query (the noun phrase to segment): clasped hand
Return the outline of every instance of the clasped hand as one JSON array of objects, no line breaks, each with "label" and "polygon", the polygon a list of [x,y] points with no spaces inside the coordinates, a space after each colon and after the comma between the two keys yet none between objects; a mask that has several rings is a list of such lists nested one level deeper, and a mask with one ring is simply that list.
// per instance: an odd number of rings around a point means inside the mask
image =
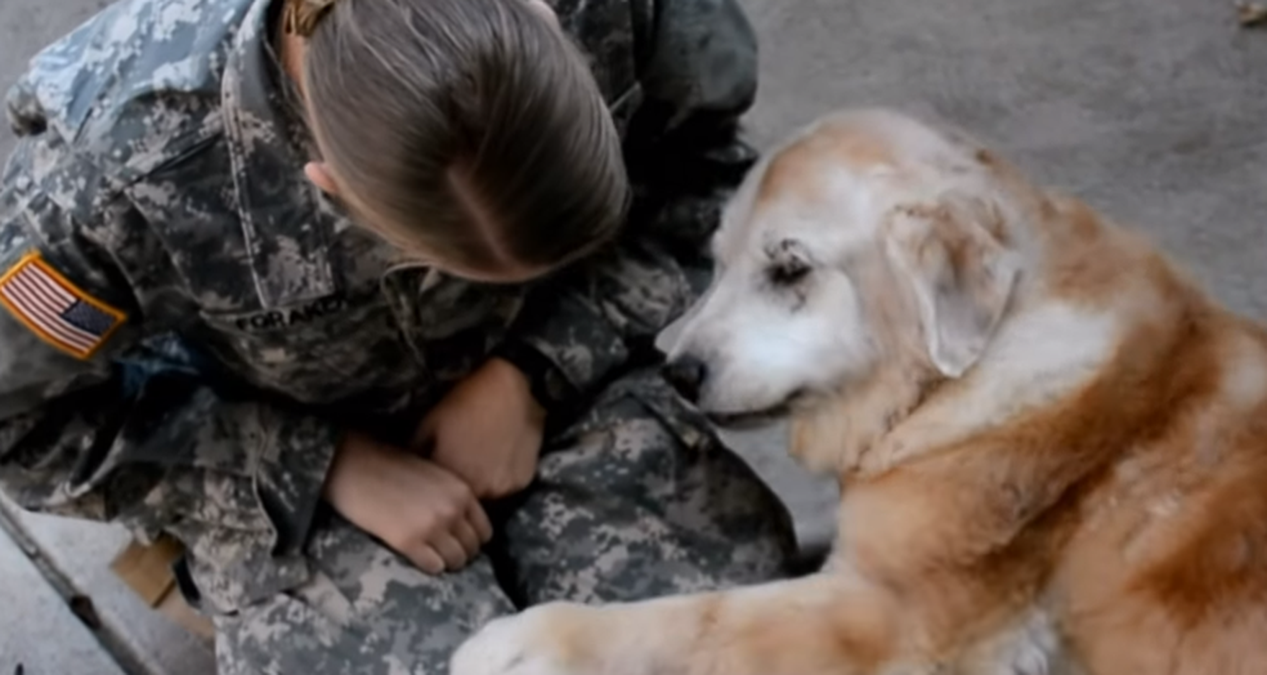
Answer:
[{"label": "clasped hand", "polygon": [[507,361],[493,358],[461,382],[423,418],[410,448],[393,447],[356,432],[346,434],[339,447],[325,484],[324,497],[346,519],[375,536],[431,575],[463,568],[492,536],[492,527],[480,501],[508,496],[528,487],[534,477],[543,437],[545,412],[533,398],[526,377]]}]

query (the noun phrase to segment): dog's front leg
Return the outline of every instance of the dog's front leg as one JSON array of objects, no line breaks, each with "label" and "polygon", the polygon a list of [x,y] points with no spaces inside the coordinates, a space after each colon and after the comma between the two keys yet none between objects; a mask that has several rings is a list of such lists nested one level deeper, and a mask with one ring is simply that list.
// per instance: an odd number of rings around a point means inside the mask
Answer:
[{"label": "dog's front leg", "polygon": [[671,597],[635,603],[592,606],[558,603],[544,605],[490,624],[462,647],[453,660],[451,675],[849,675],[870,673],[891,659],[896,648],[896,610],[886,595],[860,581],[838,575],[820,574],[800,579],[708,594]]}]

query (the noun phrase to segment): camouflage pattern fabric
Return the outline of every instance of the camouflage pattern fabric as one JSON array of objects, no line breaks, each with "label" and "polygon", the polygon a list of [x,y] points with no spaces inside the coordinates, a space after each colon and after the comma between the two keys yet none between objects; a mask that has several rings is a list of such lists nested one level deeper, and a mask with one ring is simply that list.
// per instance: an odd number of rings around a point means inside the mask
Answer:
[{"label": "camouflage pattern fabric", "polygon": [[498,534],[485,555],[460,572],[431,578],[336,516],[316,529],[308,550],[315,572],[307,584],[216,622],[221,664],[227,674],[296,673],[351,674],[446,673],[450,654],[465,637],[492,618],[543,601],[566,599],[584,602],[619,601],[765,581],[782,575],[790,547],[790,521],[784,510],[741,461],[725,449],[676,400],[654,371],[633,373],[608,389],[581,420],[548,444],[536,484],[524,494],[494,510]]},{"label": "camouflage pattern fabric", "polygon": [[[374,664],[399,657],[407,672],[421,668],[399,629],[427,633],[426,645],[447,645],[473,623],[510,606],[483,601],[502,590],[523,603],[550,596],[600,597],[718,584],[775,573],[789,540],[783,511],[655,377],[650,339],[687,306],[706,280],[708,265],[699,253],[725,198],[755,154],[736,138],[736,122],[755,94],[756,50],[752,32],[733,0],[557,0],[561,22],[583,48],[624,137],[636,202],[623,240],[563,275],[525,286],[476,285],[408,261],[350,222],[301,175],[310,142],[269,42],[272,0],[121,0],[40,54],[5,98],[8,118],[21,140],[0,177],[0,488],[27,508],[124,524],[143,540],[168,531],[189,549],[180,573],[184,595],[233,635],[278,635],[269,608],[290,598],[330,598],[330,585],[382,584],[380,592],[344,593],[371,625],[377,612],[392,629],[374,629],[396,647],[365,651]],[[486,561],[461,574],[428,579],[329,514],[319,497],[338,435],[346,428],[369,430],[400,443],[449,387],[508,344],[521,345],[546,359],[551,429],[539,483],[506,508],[497,584]],[[293,614],[293,631],[314,635],[337,614],[327,608]],[[225,667],[251,672],[250,639],[225,649]],[[335,659],[353,657],[334,645],[348,637],[336,631],[311,643]]]}]

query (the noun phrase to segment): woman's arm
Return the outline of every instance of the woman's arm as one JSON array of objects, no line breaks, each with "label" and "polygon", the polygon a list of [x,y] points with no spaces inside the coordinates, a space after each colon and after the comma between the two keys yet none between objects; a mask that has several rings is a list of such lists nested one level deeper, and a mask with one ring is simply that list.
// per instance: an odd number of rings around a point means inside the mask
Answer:
[{"label": "woman's arm", "polygon": [[647,51],[638,71],[646,100],[632,120],[626,143],[626,154],[635,194],[631,223],[666,241],[685,244],[688,257],[699,256],[718,223],[722,206],[756,160],[756,152],[740,138],[740,120],[753,106],[758,86],[758,47],[755,34],[737,0],[655,0]]},{"label": "woman's arm", "polygon": [[301,582],[308,574],[301,553],[336,446],[336,428],[287,404],[210,387],[193,371],[172,367],[138,378],[123,363],[141,352],[151,329],[112,248],[120,241],[135,245],[143,234],[118,224],[101,177],[49,131],[24,138],[7,166],[0,193],[0,291],[0,488],[26,508],[121,523],[144,535],[167,530],[185,542],[205,603],[223,609]]}]

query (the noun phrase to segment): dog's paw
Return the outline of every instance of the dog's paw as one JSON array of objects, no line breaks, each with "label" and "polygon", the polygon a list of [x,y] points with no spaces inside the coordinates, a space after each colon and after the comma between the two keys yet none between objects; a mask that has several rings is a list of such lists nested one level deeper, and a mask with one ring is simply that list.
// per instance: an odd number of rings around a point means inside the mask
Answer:
[{"label": "dog's paw", "polygon": [[561,603],[552,603],[527,610],[517,615],[493,620],[464,643],[453,656],[450,666],[450,675],[583,675],[575,661],[575,653],[566,642],[573,637],[573,631],[566,626],[577,612],[585,610],[580,606]]}]

